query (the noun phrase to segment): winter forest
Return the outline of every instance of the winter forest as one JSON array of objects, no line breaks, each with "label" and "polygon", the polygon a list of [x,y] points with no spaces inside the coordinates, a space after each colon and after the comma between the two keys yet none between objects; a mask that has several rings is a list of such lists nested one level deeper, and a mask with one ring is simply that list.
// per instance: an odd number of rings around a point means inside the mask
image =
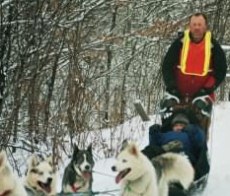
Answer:
[{"label": "winter forest", "polygon": [[[181,30],[185,29],[190,15],[195,12],[203,12],[208,16],[210,29],[215,37],[225,49],[228,65],[230,61],[230,0],[93,0],[1,0],[0,7],[0,142],[1,148],[8,149],[13,153],[20,149],[29,153],[41,150],[38,146],[46,146],[51,150],[58,161],[61,152],[66,151],[66,140],[70,141],[70,147],[76,142],[83,147],[88,145],[90,135],[95,130],[115,127],[121,124],[137,115],[134,105],[135,100],[140,99],[149,114],[156,114],[159,109],[159,101],[163,97],[164,87],[161,75],[161,63],[168,46]],[[113,156],[116,146],[113,145],[113,130],[111,129],[109,141],[105,142],[98,132],[94,140],[89,141],[104,152],[104,157]],[[228,76],[217,93],[217,101],[230,100],[230,80]]]}]

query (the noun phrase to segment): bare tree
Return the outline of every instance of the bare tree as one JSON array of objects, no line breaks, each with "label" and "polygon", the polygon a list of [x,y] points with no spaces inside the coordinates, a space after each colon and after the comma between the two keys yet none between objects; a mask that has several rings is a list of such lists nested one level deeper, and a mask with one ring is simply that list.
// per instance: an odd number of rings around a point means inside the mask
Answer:
[{"label": "bare tree", "polygon": [[[203,11],[208,15],[210,22],[210,27],[217,38],[222,44],[229,45],[230,36],[229,19],[230,4],[229,0],[207,0],[203,1],[181,0],[143,1],[135,0],[131,1],[115,0],[86,0],[74,1],[66,0],[14,1],[2,0],[0,6],[1,23],[0,34],[0,57],[1,61],[0,70],[0,111],[1,117],[0,121],[1,137],[0,145],[16,147],[14,143],[22,141],[27,144],[26,150],[35,151],[40,143],[46,144],[47,148],[52,144],[54,152],[59,152],[58,149],[63,147],[66,136],[70,138],[72,146],[74,141],[84,146],[91,130],[98,129],[107,126],[115,126],[136,115],[133,105],[136,99],[141,99],[146,106],[149,113],[156,113],[159,108],[159,102],[163,95],[164,87],[161,76],[161,62],[169,44],[177,35],[179,30],[186,28],[189,15],[196,11]],[[219,93],[222,100],[227,96],[228,80]]]}]

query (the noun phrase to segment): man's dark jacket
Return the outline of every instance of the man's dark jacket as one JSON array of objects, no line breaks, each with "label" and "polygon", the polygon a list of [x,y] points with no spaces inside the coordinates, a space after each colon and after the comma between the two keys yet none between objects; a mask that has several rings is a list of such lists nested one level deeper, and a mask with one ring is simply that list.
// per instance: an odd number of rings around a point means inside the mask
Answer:
[{"label": "man's dark jacket", "polygon": [[[162,66],[163,79],[166,86],[166,90],[169,92],[173,90],[178,90],[177,85],[181,85],[177,83],[177,79],[175,75],[175,67],[179,65],[180,63],[180,55],[183,44],[182,45],[183,35],[182,33],[172,44],[169,48],[164,59]],[[225,78],[227,69],[226,58],[225,54],[221,47],[216,40],[212,38],[211,43],[211,53],[212,73],[211,73],[215,80],[215,83],[212,87],[206,88],[205,87],[201,90],[205,90],[205,94],[210,94],[214,92],[224,79]],[[189,84],[188,87],[189,89]]]}]

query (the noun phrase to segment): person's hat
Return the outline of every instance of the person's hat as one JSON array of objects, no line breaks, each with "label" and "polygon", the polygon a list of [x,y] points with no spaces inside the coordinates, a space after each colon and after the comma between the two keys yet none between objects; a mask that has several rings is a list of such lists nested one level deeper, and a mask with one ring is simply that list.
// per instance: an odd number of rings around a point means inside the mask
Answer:
[{"label": "person's hat", "polygon": [[181,114],[177,114],[172,120],[171,124],[174,125],[178,123],[183,124],[186,126],[189,124],[189,121],[187,117],[185,116],[187,115]]}]

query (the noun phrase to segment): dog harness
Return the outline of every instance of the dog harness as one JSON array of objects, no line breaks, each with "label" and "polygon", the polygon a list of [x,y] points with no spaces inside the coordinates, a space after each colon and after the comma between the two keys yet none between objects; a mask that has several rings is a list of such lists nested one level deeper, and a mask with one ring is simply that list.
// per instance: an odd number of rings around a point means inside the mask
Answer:
[{"label": "dog harness", "polygon": [[6,196],[10,194],[11,194],[12,191],[11,190],[8,190],[4,191],[4,192],[0,194],[0,196]]},{"label": "dog harness", "polygon": [[[145,193],[139,193],[135,191],[130,187],[130,183],[128,182],[124,189],[124,192],[132,192],[139,195],[140,196],[145,196]],[[147,187],[151,186],[150,185],[149,183]],[[121,195],[123,196],[123,194]]]},{"label": "dog harness", "polygon": [[210,70],[209,71],[210,66],[211,54],[211,32],[207,31],[203,40],[199,43],[195,43],[191,42],[189,34],[189,29],[184,32],[183,44],[182,51],[181,50],[180,68],[183,74],[201,76],[206,76]]}]

